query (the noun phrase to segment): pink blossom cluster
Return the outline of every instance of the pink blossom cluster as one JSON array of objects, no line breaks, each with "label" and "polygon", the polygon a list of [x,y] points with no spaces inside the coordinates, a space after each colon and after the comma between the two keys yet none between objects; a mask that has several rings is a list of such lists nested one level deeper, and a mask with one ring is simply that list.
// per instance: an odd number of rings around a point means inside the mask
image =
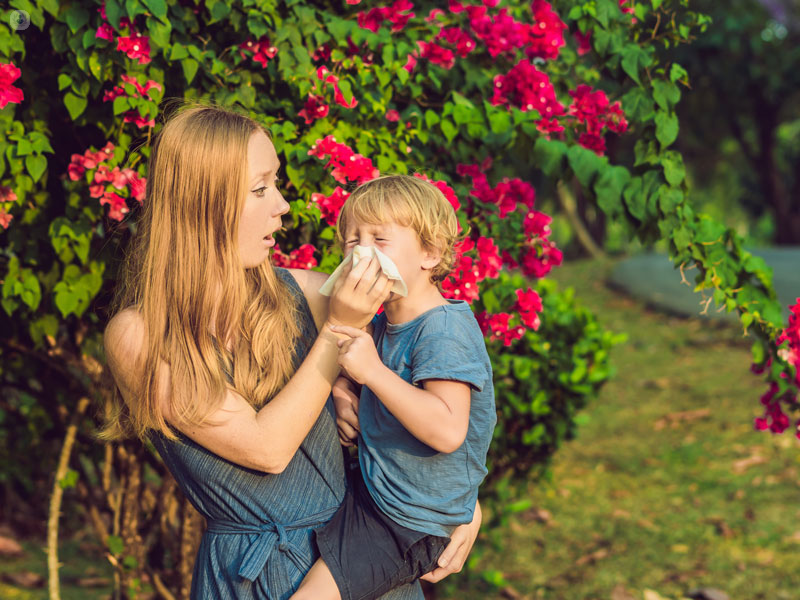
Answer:
[{"label": "pink blossom cluster", "polygon": [[68,177],[75,182],[82,178],[87,171],[95,171],[91,175],[89,189],[91,198],[98,198],[101,205],[109,204],[109,217],[120,222],[129,211],[125,198],[114,191],[128,189],[129,196],[141,204],[144,200],[146,187],[146,179],[139,176],[137,172],[129,168],[121,169],[117,167],[110,168],[106,163],[113,155],[114,145],[109,141],[104,148],[95,152],[87,149],[83,155],[73,153],[68,170]]},{"label": "pink blossom cluster", "polygon": [[504,75],[499,74],[494,77],[494,94],[491,100],[492,105],[506,105],[515,106],[524,111],[537,110],[542,117],[537,124],[538,128],[547,133],[557,133],[564,129],[555,118],[565,114],[564,106],[557,99],[554,87],[548,75],[541,71],[528,60],[521,60]]},{"label": "pink blossom cluster", "polygon": [[24,98],[24,92],[19,88],[12,85],[21,75],[21,70],[12,63],[8,63],[0,63],[0,109],[4,108],[7,104],[11,103],[20,104]]},{"label": "pink blossom cluster", "polygon": [[[133,85],[140,98],[149,98],[147,94],[148,90],[152,88],[163,90],[162,85],[154,80],[149,80],[142,86],[134,76],[123,74],[120,76],[124,83]],[[140,128],[155,126],[155,119],[148,120],[143,117],[135,109],[124,113],[124,122],[133,122]],[[104,102],[112,101],[116,98],[121,96],[136,97],[128,94],[122,86],[118,85],[111,90],[105,90],[103,98]]]},{"label": "pink blossom cluster", "polygon": [[583,146],[592,150],[601,156],[605,151],[605,140],[602,134],[607,129],[619,134],[624,133],[627,129],[628,123],[619,101],[611,104],[605,93],[601,90],[592,90],[591,86],[582,83],[576,89],[569,92],[573,100],[568,113],[570,117],[585,129],[579,136],[578,143]]},{"label": "pink blossom cluster", "polygon": [[331,169],[331,174],[337,182],[344,184],[348,182],[353,182],[360,184],[378,177],[380,173],[369,158],[355,152],[345,144],[336,142],[334,136],[330,135],[322,139],[317,140],[307,154],[323,160],[328,159],[325,165],[326,169]]},{"label": "pink blossom cluster", "polygon": [[800,389],[800,298],[797,298],[795,304],[790,307],[790,314],[788,326],[777,339],[776,343],[779,347],[786,343],[786,347],[781,347],[778,351],[778,356],[784,361],[795,368],[795,383]]},{"label": "pink blossom cluster", "polygon": [[[471,303],[479,297],[479,283],[487,278],[496,278],[502,265],[498,249],[491,238],[480,237],[477,243],[468,237],[455,245],[455,259],[453,267],[450,273],[442,282],[443,296],[450,298],[459,299]],[[467,254],[473,250],[477,251],[477,260]]]},{"label": "pink blossom cluster", "polygon": [[466,13],[472,30],[477,38],[485,44],[488,53],[493,57],[503,54],[513,55],[517,49],[525,46],[528,42],[530,26],[517,21],[508,13],[507,9],[502,9],[494,16],[488,15],[488,8],[493,8],[497,4],[466,5],[457,0],[450,0],[449,9],[452,14]]},{"label": "pink blossom cluster", "polygon": [[312,244],[304,244],[292,251],[287,255],[281,251],[279,245],[275,244],[272,259],[274,265],[278,267],[304,269],[310,269],[319,264],[313,255],[316,249]]},{"label": "pink blossom cluster", "polygon": [[530,58],[554,59],[558,57],[560,50],[565,44],[563,33],[567,26],[553,9],[550,3],[543,0],[534,0],[531,5],[534,19],[534,23],[528,30],[528,44],[525,48],[526,55]]},{"label": "pink blossom cluster", "polygon": [[626,6],[629,2],[633,5],[633,0],[619,0],[619,6],[623,14],[631,15],[631,23],[635,24],[638,20],[633,16],[635,13],[635,8],[632,6]]},{"label": "pink blossom cluster", "polygon": [[328,197],[321,193],[312,193],[311,198],[311,202],[317,205],[321,213],[322,218],[331,226],[335,225],[342,207],[350,193],[338,186]]},{"label": "pink blossom cluster", "polygon": [[0,186],[0,225],[4,230],[8,228],[13,217],[14,216],[7,212],[6,211],[3,205],[7,203],[17,202],[18,198],[15,192],[8,186]]},{"label": "pink blossom cluster", "polygon": [[[790,388],[779,397],[780,385],[776,382],[770,382],[769,390],[759,399],[764,407],[764,412],[763,416],[756,418],[754,424],[756,429],[762,431],[768,430],[774,433],[783,433],[790,425],[789,417],[784,413],[781,407],[782,400],[794,406],[797,401],[797,391],[800,387],[800,298],[797,298],[795,304],[790,307],[790,314],[788,326],[775,340],[778,347],[777,356],[794,369],[794,376]],[[751,366],[751,370],[758,374],[765,372],[772,366],[772,356],[765,363]],[[795,432],[796,437],[800,440],[800,420],[796,423]],[[780,376],[785,380],[790,377],[784,372]]]},{"label": "pink blossom cluster", "polygon": [[529,288],[524,291],[520,289],[516,290],[517,300],[511,310],[519,316],[515,319],[515,314],[504,312],[492,314],[485,311],[475,316],[484,335],[488,336],[490,340],[501,340],[505,346],[509,346],[515,341],[521,339],[527,329],[539,330],[540,322],[539,315],[543,309],[541,299],[537,292]]},{"label": "pink blossom cluster", "polygon": [[324,85],[329,84],[333,85],[334,91],[334,101],[341,106],[350,109],[355,108],[358,102],[354,95],[349,102],[345,101],[343,94],[338,85],[339,78],[328,70],[326,66],[322,66],[317,69],[317,77]]},{"label": "pink blossom cluster", "polygon": [[444,27],[436,37],[436,38],[454,46],[455,50],[459,57],[464,58],[476,48],[476,41],[465,31],[458,27]]},{"label": "pink blossom cluster", "polygon": [[396,0],[391,5],[383,7],[376,7],[366,11],[357,13],[357,20],[359,27],[375,32],[383,25],[384,21],[389,21],[391,25],[391,31],[396,32],[400,31],[405,27],[409,20],[415,16],[415,13],[410,12],[413,8],[413,3],[409,0]]},{"label": "pink blossom cluster", "polygon": [[264,68],[266,68],[270,59],[274,58],[279,50],[271,44],[268,37],[263,36],[256,42],[251,37],[239,45],[240,57],[245,58],[247,54],[252,54],[253,61],[259,64]]},{"label": "pink blossom cluster", "polygon": [[524,210],[523,229],[526,238],[519,248],[521,258],[518,262],[507,249],[501,255],[504,263],[511,268],[520,268],[526,275],[540,278],[549,273],[552,268],[561,264],[563,257],[562,253],[549,238],[551,231],[549,225],[552,219],[547,215],[535,210],[535,190],[530,184],[519,179],[505,179],[492,189],[484,172],[491,166],[491,160],[487,159],[481,164],[457,165],[457,174],[472,178],[473,182],[472,196],[483,203],[497,205],[500,219],[507,218],[509,214]]},{"label": "pink blossom cluster", "polygon": [[298,115],[303,117],[307,125],[312,124],[315,120],[326,117],[329,112],[329,106],[324,101],[323,97],[310,93],[302,110],[298,112]]},{"label": "pink blossom cluster", "polygon": [[[149,37],[143,35],[137,31],[129,18],[124,17],[120,19],[119,30],[128,30],[126,35],[119,35],[117,38],[117,50],[126,54],[127,57],[133,60],[138,60],[139,64],[143,65],[148,64],[151,60],[150,54]],[[96,38],[110,41],[114,41],[114,31],[112,26],[108,23],[105,8],[105,3],[98,10],[104,22],[98,28],[96,32]]]}]

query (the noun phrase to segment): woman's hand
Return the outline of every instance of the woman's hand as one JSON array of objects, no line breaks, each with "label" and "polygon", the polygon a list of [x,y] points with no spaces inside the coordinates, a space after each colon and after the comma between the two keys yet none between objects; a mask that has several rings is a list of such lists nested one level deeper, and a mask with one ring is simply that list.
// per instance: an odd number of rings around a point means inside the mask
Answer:
[{"label": "woman's hand", "polygon": [[457,527],[451,536],[451,542],[442,553],[438,560],[438,567],[430,572],[422,576],[421,579],[432,583],[437,582],[449,575],[461,571],[477,537],[482,520],[482,515],[480,504],[476,503],[472,522]]},{"label": "woman's hand", "polygon": [[359,398],[356,392],[356,385],[346,377],[341,376],[333,383],[332,392],[336,414],[336,422],[340,441],[343,446],[348,447],[352,447],[360,432],[358,416],[358,412]]},{"label": "woman's hand", "polygon": [[381,271],[379,262],[376,257],[360,260],[354,268],[348,265],[342,275],[335,284],[330,300],[328,323],[335,325],[343,325],[361,328],[368,324],[382,303],[388,298],[391,291],[392,281]]}]

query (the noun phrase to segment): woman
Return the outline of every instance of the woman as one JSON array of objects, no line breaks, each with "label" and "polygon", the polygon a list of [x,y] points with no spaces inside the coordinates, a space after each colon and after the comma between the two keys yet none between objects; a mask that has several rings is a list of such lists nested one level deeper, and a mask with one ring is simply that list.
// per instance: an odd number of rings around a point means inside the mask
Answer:
[{"label": "woman", "polygon": [[[179,111],[167,121],[151,149],[144,209],[118,300],[118,310],[105,331],[107,361],[119,390],[118,405],[103,434],[110,439],[131,433],[150,438],[185,494],[209,522],[194,567],[192,598],[288,598],[317,557],[312,530],[328,520],[344,497],[345,478],[330,392],[338,373],[338,337],[327,325],[365,326],[390,291],[391,283],[375,261],[363,261],[338,283],[330,300],[317,293],[325,274],[272,268],[267,258],[288,207],[278,188],[279,159],[264,129],[251,119],[217,107],[199,106]],[[457,531],[440,564],[450,562],[427,577],[434,581],[460,568],[479,527],[479,520]],[[418,583],[385,595],[393,600],[423,598]]]}]

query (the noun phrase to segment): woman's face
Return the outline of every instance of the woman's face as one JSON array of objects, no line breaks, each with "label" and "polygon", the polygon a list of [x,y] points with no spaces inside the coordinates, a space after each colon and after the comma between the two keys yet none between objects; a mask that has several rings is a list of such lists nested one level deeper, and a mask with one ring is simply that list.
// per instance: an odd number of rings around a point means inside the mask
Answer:
[{"label": "woman's face", "polygon": [[281,215],[285,214],[289,208],[279,189],[277,176],[280,165],[274,146],[265,133],[259,130],[251,136],[248,146],[248,158],[247,193],[238,228],[238,239],[240,258],[244,268],[254,268],[268,259],[269,249],[276,244],[272,234],[281,228]]}]

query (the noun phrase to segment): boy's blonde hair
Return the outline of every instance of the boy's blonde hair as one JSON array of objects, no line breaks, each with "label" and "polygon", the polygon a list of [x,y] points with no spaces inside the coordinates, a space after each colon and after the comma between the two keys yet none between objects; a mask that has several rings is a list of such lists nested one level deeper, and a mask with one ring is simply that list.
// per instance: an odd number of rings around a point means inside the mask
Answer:
[{"label": "boy's blonde hair", "polygon": [[447,277],[453,266],[455,255],[453,246],[459,238],[458,223],[453,206],[436,186],[417,177],[406,175],[387,175],[375,179],[358,186],[345,202],[337,222],[337,238],[340,245],[345,245],[344,235],[350,222],[377,224],[393,221],[399,225],[413,229],[418,235],[423,248],[439,250],[442,259],[431,271],[431,281],[437,284]]}]

